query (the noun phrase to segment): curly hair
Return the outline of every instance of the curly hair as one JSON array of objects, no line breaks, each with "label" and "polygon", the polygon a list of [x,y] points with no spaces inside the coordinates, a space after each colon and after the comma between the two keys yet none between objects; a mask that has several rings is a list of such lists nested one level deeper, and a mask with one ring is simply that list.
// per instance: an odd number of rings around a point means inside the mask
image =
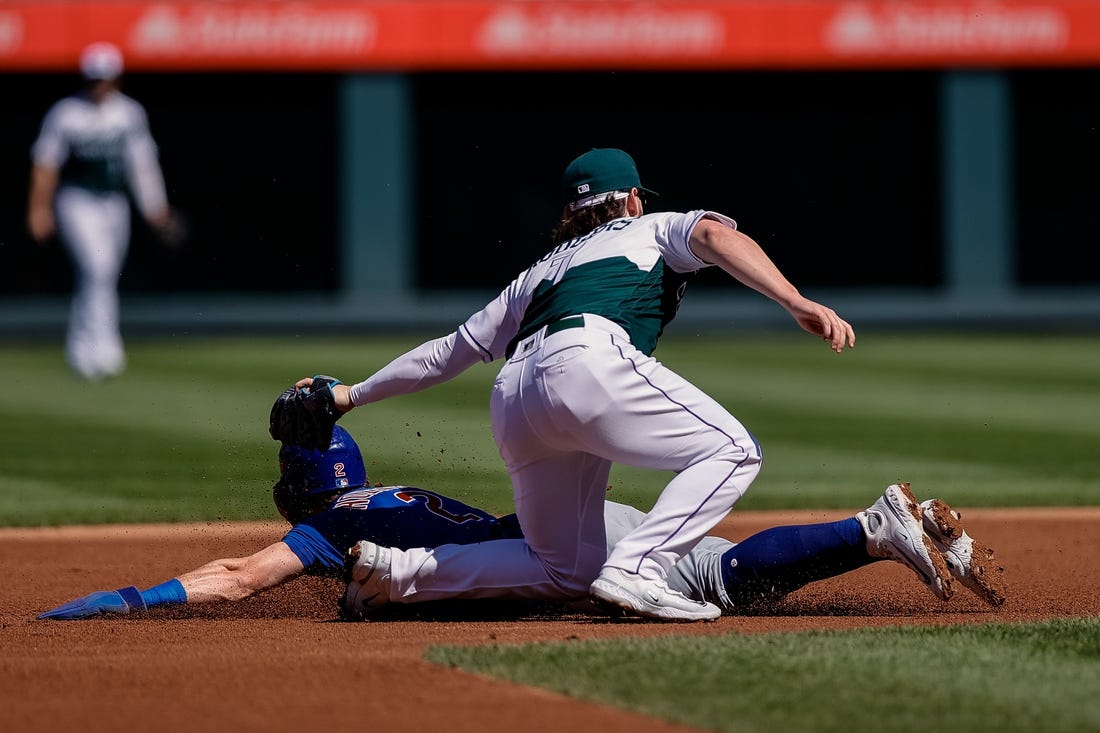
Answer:
[{"label": "curly hair", "polygon": [[573,211],[569,211],[568,206],[561,221],[552,233],[552,242],[556,245],[586,234],[596,227],[609,221],[628,215],[627,206],[627,199],[613,199],[614,192],[609,192],[602,202]]}]

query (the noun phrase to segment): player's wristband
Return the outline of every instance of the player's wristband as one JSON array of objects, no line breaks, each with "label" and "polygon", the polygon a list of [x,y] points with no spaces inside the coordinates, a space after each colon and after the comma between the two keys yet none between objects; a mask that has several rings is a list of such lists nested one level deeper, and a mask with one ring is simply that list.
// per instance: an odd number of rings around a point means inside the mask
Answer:
[{"label": "player's wristband", "polygon": [[141,597],[147,607],[152,607],[171,604],[183,604],[187,602],[187,593],[178,579],[174,578],[165,582],[140,592]]},{"label": "player's wristband", "polygon": [[122,588],[114,591],[123,601],[127,605],[124,613],[128,613],[132,611],[141,611],[146,610],[147,606],[139,590],[133,586]]}]

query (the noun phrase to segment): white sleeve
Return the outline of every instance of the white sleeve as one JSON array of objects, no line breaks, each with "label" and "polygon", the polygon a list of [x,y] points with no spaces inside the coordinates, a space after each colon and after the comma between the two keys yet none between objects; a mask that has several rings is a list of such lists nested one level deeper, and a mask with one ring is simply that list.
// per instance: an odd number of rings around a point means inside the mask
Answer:
[{"label": "white sleeve", "polygon": [[526,308],[531,298],[524,285],[529,271],[525,271],[483,309],[469,317],[465,323],[460,327],[459,332],[471,348],[476,350],[481,360],[488,363],[504,356],[508,345],[518,332]]},{"label": "white sleeve", "polygon": [[68,158],[69,152],[68,142],[65,138],[61,122],[62,112],[62,105],[58,102],[47,113],[43,121],[38,137],[33,144],[31,150],[31,156],[33,164],[47,168],[59,169]]},{"label": "white sleeve", "polygon": [[359,406],[402,394],[411,394],[451,379],[480,361],[480,354],[463,339],[458,338],[456,331],[447,336],[427,342],[398,357],[367,379],[350,387],[350,397],[353,404]]},{"label": "white sleeve", "polygon": [[159,164],[157,147],[149,129],[146,114],[135,101],[132,108],[133,122],[126,139],[126,157],[128,176],[135,200],[143,215],[148,218],[167,210],[167,200],[162,171]]},{"label": "white sleeve", "polygon": [[656,233],[659,250],[666,264],[677,272],[692,272],[712,265],[698,258],[690,248],[690,239],[695,226],[704,218],[713,220],[732,229],[737,229],[736,221],[726,216],[712,211],[695,210],[682,214],[675,214],[662,219]]},{"label": "white sleeve", "polygon": [[357,406],[378,401],[392,396],[417,392],[452,378],[480,361],[488,363],[504,355],[507,345],[518,331],[523,311],[531,297],[523,292],[527,273],[524,272],[482,310],[474,314],[456,331],[444,337],[427,342],[399,357],[367,379],[350,387],[351,402]]}]

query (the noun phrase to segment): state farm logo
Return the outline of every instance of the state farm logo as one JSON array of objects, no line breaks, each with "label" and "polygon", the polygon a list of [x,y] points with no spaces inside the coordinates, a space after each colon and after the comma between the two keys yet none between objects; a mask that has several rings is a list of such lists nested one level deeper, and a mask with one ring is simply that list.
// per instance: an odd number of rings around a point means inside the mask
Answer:
[{"label": "state farm logo", "polygon": [[874,8],[859,4],[844,6],[826,27],[826,42],[834,51],[851,54],[864,53],[1008,53],[1059,52],[1065,47],[1069,34],[1069,20],[1055,7],[998,6],[984,3],[928,6],[921,7],[899,3],[888,7],[878,6]]},{"label": "state farm logo", "polygon": [[4,13],[0,12],[0,54],[8,54],[13,53],[18,50],[22,42],[23,32],[23,26],[21,17],[15,13]]},{"label": "state farm logo", "polygon": [[721,17],[702,10],[661,10],[642,6],[626,10],[603,9],[577,10],[558,6],[536,9],[505,8],[490,16],[478,34],[479,47],[487,54],[562,55],[595,55],[618,56],[627,53],[646,56],[676,54],[697,56],[710,54],[721,49],[724,38],[724,25]]},{"label": "state farm logo", "polygon": [[373,16],[361,9],[312,9],[305,5],[289,4],[285,6],[237,6],[197,5],[184,10],[171,6],[153,7],[138,20],[131,34],[131,47],[137,52],[150,55],[164,54],[192,56],[270,54],[306,56],[315,55],[358,55],[374,46],[377,34],[377,22]]}]

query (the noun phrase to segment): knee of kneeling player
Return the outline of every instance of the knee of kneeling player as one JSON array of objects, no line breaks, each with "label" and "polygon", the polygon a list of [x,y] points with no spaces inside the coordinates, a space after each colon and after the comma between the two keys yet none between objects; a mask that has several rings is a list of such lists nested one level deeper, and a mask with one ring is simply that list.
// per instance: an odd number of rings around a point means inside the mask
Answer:
[{"label": "knee of kneeling player", "polygon": [[545,566],[548,576],[556,591],[562,596],[568,598],[580,598],[586,596],[592,583],[598,575],[603,563],[604,558],[601,554],[598,558],[594,557],[588,562],[582,561],[574,569],[562,568],[557,568],[548,564]]},{"label": "knee of kneeling player", "polygon": [[758,442],[753,437],[750,445],[741,447],[744,455],[743,461],[743,465],[758,473],[761,467],[763,460],[763,452]]},{"label": "knee of kneeling player", "polygon": [[729,443],[717,454],[712,459],[727,462],[733,469],[733,474],[742,478],[746,478],[750,481],[756,477],[761,469],[763,458],[762,452],[757,442],[753,441],[747,444]]}]

